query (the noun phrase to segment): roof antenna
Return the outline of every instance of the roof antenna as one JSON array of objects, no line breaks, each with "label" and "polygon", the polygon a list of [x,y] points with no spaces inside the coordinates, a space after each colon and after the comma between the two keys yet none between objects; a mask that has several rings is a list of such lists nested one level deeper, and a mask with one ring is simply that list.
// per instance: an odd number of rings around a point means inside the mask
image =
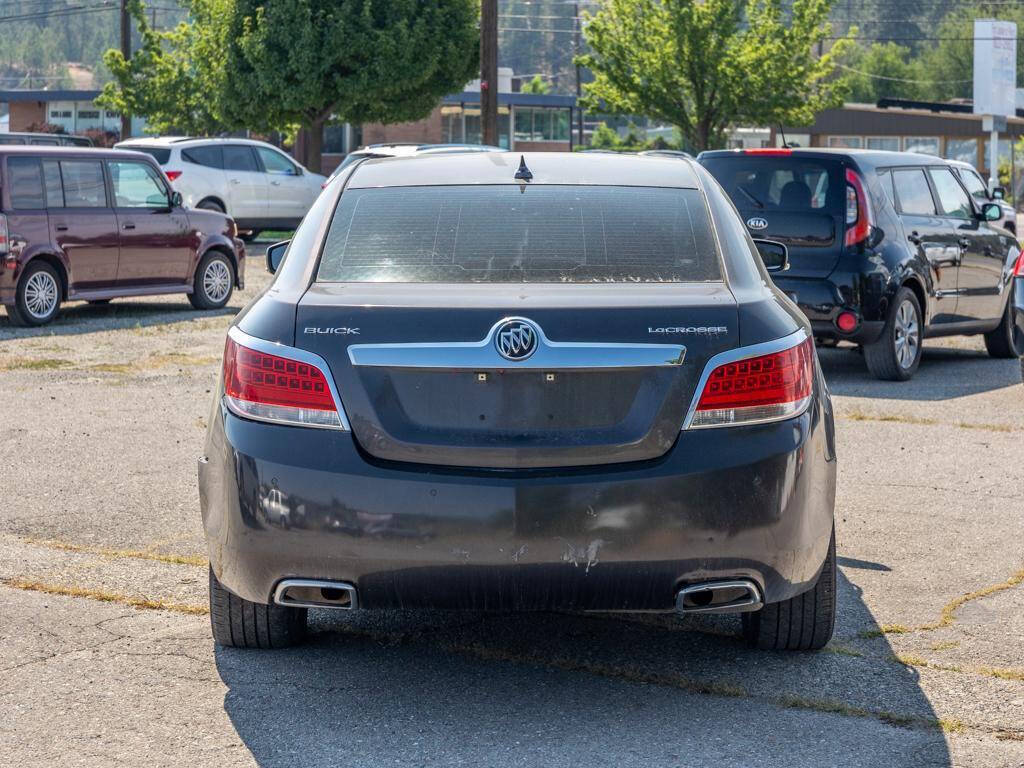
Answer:
[{"label": "roof antenna", "polygon": [[516,180],[530,181],[534,176],[527,166],[525,161],[525,157],[521,155],[520,165],[514,176]]},{"label": "roof antenna", "polygon": [[782,148],[789,148],[789,145],[787,141],[785,136],[784,129],[781,122],[779,126],[779,131],[781,135],[782,139]]}]

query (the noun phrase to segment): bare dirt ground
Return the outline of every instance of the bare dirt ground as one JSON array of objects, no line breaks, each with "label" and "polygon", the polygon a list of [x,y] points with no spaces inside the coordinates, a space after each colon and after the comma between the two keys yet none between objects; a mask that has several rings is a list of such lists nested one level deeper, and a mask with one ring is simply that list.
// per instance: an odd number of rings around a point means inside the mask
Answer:
[{"label": "bare dirt ground", "polygon": [[837,520],[840,561],[840,613],[835,641],[817,655],[748,652],[737,639],[739,620],[543,615],[474,615],[416,612],[313,614],[313,639],[301,649],[256,653],[214,649],[206,615],[206,568],[195,475],[224,337],[232,315],[268,283],[255,252],[248,269],[249,287],[222,313],[196,312],[183,297],[116,301],[108,306],[68,305],[57,323],[41,330],[13,329],[0,309],[0,766],[147,765],[796,766],[1024,766],[1024,483],[1021,479],[1024,397],[1017,362],[990,360],[977,338],[929,343],[917,378],[906,385],[873,381],[853,349],[823,350],[821,357],[837,406],[840,467]]}]

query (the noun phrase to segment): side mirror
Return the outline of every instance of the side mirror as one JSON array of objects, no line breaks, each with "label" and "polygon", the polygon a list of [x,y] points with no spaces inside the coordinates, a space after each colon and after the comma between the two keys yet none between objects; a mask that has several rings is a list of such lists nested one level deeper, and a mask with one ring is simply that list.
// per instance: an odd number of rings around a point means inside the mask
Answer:
[{"label": "side mirror", "polygon": [[992,189],[991,197],[994,199],[1004,199],[1006,191],[1004,186],[997,186]]},{"label": "side mirror", "polygon": [[183,203],[183,199],[182,194],[178,191],[172,191],[170,197],[170,204],[172,208],[182,207]]},{"label": "side mirror", "polygon": [[290,241],[282,241],[269,246],[266,252],[266,264],[268,272],[272,274],[276,272],[284,258],[287,249],[290,243]]},{"label": "side mirror", "polygon": [[1001,206],[996,203],[989,202],[982,205],[982,218],[987,221],[993,222],[998,221],[1003,217],[1003,212]]},{"label": "side mirror", "polygon": [[766,268],[769,272],[780,272],[785,271],[789,268],[788,259],[788,249],[786,245],[777,241],[762,239],[754,239],[753,241],[758,250],[762,260]]}]

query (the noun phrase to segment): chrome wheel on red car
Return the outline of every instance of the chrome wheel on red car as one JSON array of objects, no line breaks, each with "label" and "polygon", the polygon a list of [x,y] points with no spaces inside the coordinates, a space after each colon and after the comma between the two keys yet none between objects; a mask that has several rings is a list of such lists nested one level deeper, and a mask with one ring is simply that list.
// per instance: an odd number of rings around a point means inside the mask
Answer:
[{"label": "chrome wheel on red car", "polygon": [[9,317],[13,325],[36,326],[48,323],[57,315],[60,306],[62,291],[60,279],[55,269],[49,263],[36,261],[29,264],[18,286],[14,304],[7,307]]}]

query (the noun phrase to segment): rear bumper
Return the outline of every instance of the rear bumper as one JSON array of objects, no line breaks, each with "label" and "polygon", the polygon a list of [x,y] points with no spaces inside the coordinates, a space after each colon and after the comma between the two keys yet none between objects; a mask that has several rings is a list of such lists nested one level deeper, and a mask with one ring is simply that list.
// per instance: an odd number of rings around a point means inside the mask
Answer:
[{"label": "rear bumper", "polygon": [[365,457],[349,433],[269,425],[243,420],[216,406],[199,475],[202,512],[213,570],[224,586],[247,600],[268,603],[276,584],[286,577],[343,581],[356,585],[361,608],[414,607],[493,609],[672,610],[676,591],[684,584],[722,578],[753,578],[769,603],[786,599],[811,587],[825,558],[832,529],[835,483],[831,416],[818,396],[801,417],[775,424],[682,432],[676,445],[659,460],[612,466],[518,472],[472,471],[383,463]]},{"label": "rear bumper", "polygon": [[[885,325],[885,303],[880,291],[865,290],[855,275],[837,272],[826,278],[798,278],[776,277],[775,284],[794,301],[811,322],[813,337],[845,340],[860,344],[871,344],[880,337]],[[853,331],[843,333],[836,324],[836,319],[842,311],[851,311],[858,317],[858,323]]]}]

